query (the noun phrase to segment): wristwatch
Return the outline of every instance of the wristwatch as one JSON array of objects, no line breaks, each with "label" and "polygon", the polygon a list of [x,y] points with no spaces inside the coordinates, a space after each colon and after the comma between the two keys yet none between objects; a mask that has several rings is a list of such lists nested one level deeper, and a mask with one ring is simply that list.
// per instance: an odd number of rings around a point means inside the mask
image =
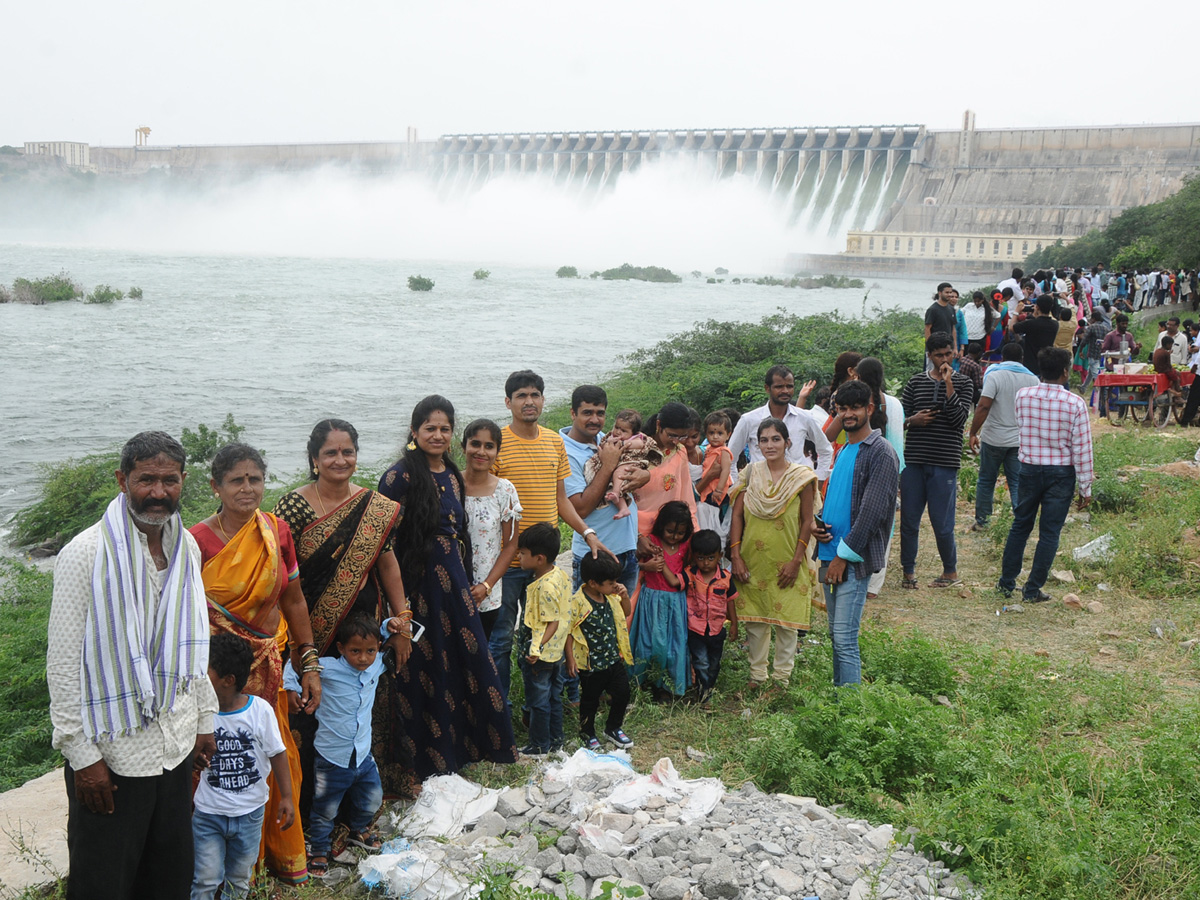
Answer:
[{"label": "wristwatch", "polygon": [[592,528],[588,528],[583,532],[582,536],[585,540],[589,535],[596,535],[596,530]]}]

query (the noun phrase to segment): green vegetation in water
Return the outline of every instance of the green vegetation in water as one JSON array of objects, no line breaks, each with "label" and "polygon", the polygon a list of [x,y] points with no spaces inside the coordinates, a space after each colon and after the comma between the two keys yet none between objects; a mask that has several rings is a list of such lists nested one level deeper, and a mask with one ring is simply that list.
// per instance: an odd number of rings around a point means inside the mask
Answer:
[{"label": "green vegetation in water", "polygon": [[1200,179],[1190,175],[1177,193],[1157,203],[1127,209],[1102,229],[1095,229],[1068,244],[1058,241],[1029,256],[1024,264],[1028,272],[1040,268],[1071,266],[1080,267],[1106,263],[1113,271],[1130,267],[1146,269],[1162,265],[1192,269],[1200,267]]},{"label": "green vegetation in water", "polygon": [[99,284],[86,296],[86,302],[90,304],[111,304],[118,300],[123,299],[124,295],[121,291],[105,284]]},{"label": "green vegetation in water", "polygon": [[[50,541],[60,546],[99,520],[118,490],[114,474],[120,464],[119,449],[42,466],[40,498],[14,515],[9,541],[15,546],[27,546]],[[215,508],[209,484],[209,465],[217,450],[226,444],[240,440],[246,428],[236,424],[231,413],[218,428],[211,428],[201,423],[195,431],[184,427],[180,440],[189,459],[180,508],[185,524],[189,526],[211,514]]]},{"label": "green vegetation in water", "polygon": [[[9,288],[0,284],[0,304],[13,302],[40,305],[81,299],[90,304],[110,304],[125,297],[123,292],[106,284],[97,285],[91,292],[86,294],[82,286],[73,281],[70,275],[64,270],[57,274],[34,280],[18,277]],[[141,299],[143,295],[142,288],[132,286],[127,294],[130,298]]]},{"label": "green vegetation in water", "polygon": [[555,274],[559,278],[578,278],[578,271],[576,267],[564,265],[557,269]]},{"label": "green vegetation in water", "polygon": [[664,268],[654,266],[636,267],[624,262],[620,267],[600,271],[600,277],[605,280],[638,280],[650,282],[673,283],[681,282],[682,278],[669,270]]},{"label": "green vegetation in water", "polygon": [[82,287],[73,281],[65,270],[57,274],[33,280],[18,277],[13,283],[11,291],[4,293],[11,301],[36,305],[74,300],[84,296]]},{"label": "green vegetation in water", "polygon": [[486,269],[480,268],[474,271],[473,276],[474,280],[485,280],[490,277],[490,271]]},{"label": "green vegetation in water", "polygon": [[431,291],[434,287],[435,281],[420,275],[408,276],[407,284],[410,291],[426,292]]},{"label": "green vegetation in water", "polygon": [[788,279],[782,279],[771,276],[765,276],[753,279],[753,283],[758,285],[779,286],[790,288],[811,289],[824,288],[847,289],[860,289],[865,287],[864,280],[831,274],[826,274],[816,278],[802,275],[796,275]]}]

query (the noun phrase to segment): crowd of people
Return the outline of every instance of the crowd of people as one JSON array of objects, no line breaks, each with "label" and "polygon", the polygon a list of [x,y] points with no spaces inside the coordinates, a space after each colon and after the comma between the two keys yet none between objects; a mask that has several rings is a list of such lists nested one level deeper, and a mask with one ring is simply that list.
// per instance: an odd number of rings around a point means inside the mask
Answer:
[{"label": "crowd of people", "polygon": [[[961,303],[958,292],[948,283],[941,284],[925,317],[925,334],[940,331],[954,336],[955,369],[972,380],[975,404],[981,400],[984,368],[989,364],[1003,362],[1004,347],[1015,342],[1023,348],[1025,368],[1038,375],[1040,349],[1052,346],[1071,351],[1071,370],[1079,391],[1092,407],[1100,407],[1096,380],[1101,371],[1112,371],[1114,366],[1137,361],[1144,348],[1129,331],[1131,313],[1166,303],[1191,304],[1194,310],[1200,305],[1196,271],[1132,271],[1109,274],[1101,264],[1090,270],[1038,271],[1028,276],[1018,267],[989,294],[974,290],[969,302]],[[1176,405],[1179,425],[1188,426],[1195,422],[1200,393],[1183,390],[1200,368],[1200,322],[1173,315],[1158,321],[1158,335],[1145,364],[1165,380],[1156,402],[1161,406]]]},{"label": "crowd of people", "polygon": [[[1058,343],[1057,311],[1075,300],[1016,271],[994,301],[977,292],[961,311],[952,285],[940,285],[925,318],[926,368],[908,377],[898,398],[886,393],[883,362],[848,350],[837,358],[829,385],[801,384],[785,364],[765,371],[763,406],[702,412],[672,401],[645,417],[633,408],[611,411],[603,388],[582,384],[570,394],[570,424],[555,432],[541,424],[546,384],[530,370],[514,372],[503,385],[509,424],[479,418],[460,428],[452,402],[433,394],[414,407],[402,452],[371,490],[355,482],[360,437],[351,423],[331,417],[316,424],[307,441],[308,481],[263,511],[266,462],[247,444],[226,445],[211,462],[215,513],[186,531],[177,511],[187,462],[179,442],[162,432],[143,432],[125,444],[116,478],[120,491],[99,522],[68,543],[57,560],[47,665],[55,745],[66,759],[71,860],[73,896],[212,897],[223,881],[229,896],[242,896],[260,857],[278,879],[295,884],[326,871],[342,840],[368,848],[381,846],[372,824],[385,797],[415,797],[425,779],[483,761],[509,763],[577,744],[631,748],[624,719],[636,687],[659,699],[685,698],[711,711],[726,642],[744,636],[750,668],[744,692],[764,694],[789,680],[814,607],[826,609],[836,687],[860,683],[859,627],[866,602],[883,592],[898,518],[902,589],[958,587],[955,511],[964,446],[981,457],[973,531],[987,527],[1001,468],[1015,513],[996,587],[1007,596],[1016,591],[1028,538],[1040,517],[1039,539],[1021,596],[1038,603],[1072,497],[1087,505],[1093,475],[1088,403],[1068,389],[1073,353]],[[941,568],[924,580],[917,571],[920,522],[928,511]],[[560,520],[572,530],[569,571],[560,566]],[[569,707],[577,708],[578,734],[566,734]],[[1102,342],[1128,333],[1121,316]]]}]

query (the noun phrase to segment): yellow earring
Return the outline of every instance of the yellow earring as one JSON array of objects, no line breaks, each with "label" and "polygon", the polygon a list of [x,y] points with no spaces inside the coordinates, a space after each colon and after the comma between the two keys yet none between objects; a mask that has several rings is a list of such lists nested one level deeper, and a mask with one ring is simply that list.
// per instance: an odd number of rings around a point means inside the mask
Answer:
[{"label": "yellow earring", "polygon": [[312,469],[312,473],[315,475],[319,474],[318,469],[316,465],[314,465]]},{"label": "yellow earring", "polygon": [[406,445],[406,449],[410,451],[417,449],[417,445],[416,445],[415,441],[411,441]]}]

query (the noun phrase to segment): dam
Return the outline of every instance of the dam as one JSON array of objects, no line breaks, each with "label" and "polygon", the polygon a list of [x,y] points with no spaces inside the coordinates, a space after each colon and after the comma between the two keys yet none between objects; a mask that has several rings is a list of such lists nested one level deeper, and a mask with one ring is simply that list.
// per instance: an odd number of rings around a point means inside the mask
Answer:
[{"label": "dam", "polygon": [[65,143],[27,143],[25,155],[52,157],[62,165],[113,175],[134,175],[158,170],[186,178],[301,170],[334,164],[370,174],[413,173],[433,180],[441,197],[470,193],[495,178],[533,178],[551,181],[559,190],[580,195],[613,189],[623,176],[660,161],[692,167],[714,179],[748,178],[780,205],[797,236],[843,252],[789,257],[786,268],[862,273],[955,271],[984,273],[1004,270],[1051,242],[1070,240],[1105,225],[1127,208],[1165,199],[1200,169],[1200,124],[1008,129],[976,129],[974,112],[965,112],[961,129],[937,130],[914,124],[845,126],[463,134],[418,141],[413,128],[404,142],[104,147]]}]

